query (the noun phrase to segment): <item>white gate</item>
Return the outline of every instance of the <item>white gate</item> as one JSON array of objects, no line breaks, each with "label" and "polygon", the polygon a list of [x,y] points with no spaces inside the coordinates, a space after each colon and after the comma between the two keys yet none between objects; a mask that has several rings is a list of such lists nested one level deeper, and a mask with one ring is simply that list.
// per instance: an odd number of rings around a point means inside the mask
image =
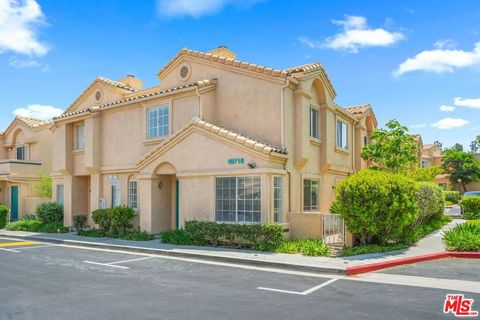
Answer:
[{"label": "white gate", "polygon": [[323,240],[325,244],[334,245],[341,245],[343,246],[345,238],[345,224],[343,219],[339,215],[335,214],[323,214]]}]

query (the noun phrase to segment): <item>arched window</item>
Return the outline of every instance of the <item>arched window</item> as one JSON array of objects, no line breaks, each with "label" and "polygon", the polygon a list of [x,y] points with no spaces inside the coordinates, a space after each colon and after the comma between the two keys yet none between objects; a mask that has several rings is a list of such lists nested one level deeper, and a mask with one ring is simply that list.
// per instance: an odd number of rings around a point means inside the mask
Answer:
[{"label": "arched window", "polygon": [[128,206],[136,210],[138,209],[138,185],[135,176],[131,176],[128,181]]}]

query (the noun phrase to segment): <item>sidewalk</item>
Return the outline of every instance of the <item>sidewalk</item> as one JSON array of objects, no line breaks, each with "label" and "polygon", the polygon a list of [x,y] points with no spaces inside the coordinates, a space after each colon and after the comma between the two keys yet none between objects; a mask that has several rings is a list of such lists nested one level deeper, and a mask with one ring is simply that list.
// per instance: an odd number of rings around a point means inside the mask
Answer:
[{"label": "sidewalk", "polygon": [[423,255],[445,252],[445,247],[442,241],[442,232],[464,221],[455,219],[441,230],[426,237],[410,248],[393,252],[334,258],[324,257],[309,257],[297,254],[283,254],[255,251],[251,250],[192,246],[177,246],[160,243],[160,240],[142,241],[132,241],[116,239],[83,237],[73,233],[61,234],[51,234],[0,230],[0,237],[6,237],[63,244],[116,250],[120,250],[186,258],[254,266],[275,268],[318,273],[332,273],[342,275],[347,274],[347,268],[377,263],[381,263],[399,259],[410,258]]}]

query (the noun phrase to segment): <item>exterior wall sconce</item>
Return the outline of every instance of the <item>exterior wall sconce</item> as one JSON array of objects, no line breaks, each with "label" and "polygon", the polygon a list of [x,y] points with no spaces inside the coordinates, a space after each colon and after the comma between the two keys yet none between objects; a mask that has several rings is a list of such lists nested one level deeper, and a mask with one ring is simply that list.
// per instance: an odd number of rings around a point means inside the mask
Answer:
[{"label": "exterior wall sconce", "polygon": [[248,167],[251,169],[254,169],[256,167],[256,163],[252,161],[248,163]]}]

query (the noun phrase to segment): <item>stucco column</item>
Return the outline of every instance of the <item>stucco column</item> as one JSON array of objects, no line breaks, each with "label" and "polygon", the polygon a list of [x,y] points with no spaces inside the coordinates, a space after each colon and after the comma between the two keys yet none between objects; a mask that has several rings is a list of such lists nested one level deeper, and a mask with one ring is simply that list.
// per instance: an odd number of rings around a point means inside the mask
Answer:
[{"label": "stucco column", "polygon": [[295,155],[294,159],[296,168],[301,168],[308,162],[309,158],[308,154],[309,150],[310,138],[309,139],[310,131],[310,101],[311,97],[308,93],[301,89],[297,89],[294,93],[295,93]]},{"label": "stucco column", "polygon": [[95,210],[99,209],[100,201],[100,197],[102,193],[101,186],[101,175],[99,174],[91,174],[90,177],[90,211],[88,214],[88,223],[93,226],[93,222],[91,218],[91,212]]},{"label": "stucco column", "polygon": [[148,232],[152,232],[152,213],[153,215],[152,208],[152,185],[153,181],[151,177],[139,177],[138,182],[138,189],[139,199],[140,208],[139,206],[140,224],[140,229]]},{"label": "stucco column", "polygon": [[72,226],[73,218],[73,178],[71,175],[68,175],[64,176],[64,225],[68,227]]}]

